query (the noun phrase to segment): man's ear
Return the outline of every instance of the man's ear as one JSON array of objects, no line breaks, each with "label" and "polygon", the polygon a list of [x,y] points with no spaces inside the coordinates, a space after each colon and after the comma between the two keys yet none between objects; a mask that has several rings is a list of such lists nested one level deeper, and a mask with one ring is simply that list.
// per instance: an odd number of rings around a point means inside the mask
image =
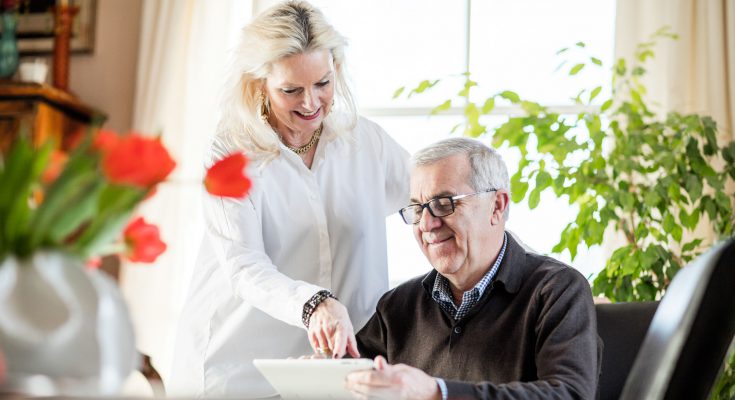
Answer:
[{"label": "man's ear", "polygon": [[[503,220],[505,211],[509,205],[509,193],[505,190],[497,190],[494,200],[494,208],[492,218],[493,225],[497,224]],[[498,218],[496,223],[496,217]]]}]

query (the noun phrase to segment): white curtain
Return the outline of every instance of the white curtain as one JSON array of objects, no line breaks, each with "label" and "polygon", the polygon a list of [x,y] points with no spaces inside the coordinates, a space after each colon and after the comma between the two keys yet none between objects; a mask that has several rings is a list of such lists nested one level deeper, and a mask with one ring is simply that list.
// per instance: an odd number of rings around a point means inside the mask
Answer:
[{"label": "white curtain", "polygon": [[674,110],[685,113],[698,113],[712,116],[717,121],[721,140],[735,140],[735,0],[618,0],[617,8],[615,56],[630,58],[637,44],[646,41],[659,27],[668,26],[681,37],[676,41],[662,40],[654,50],[656,57],[650,65],[644,81],[652,99],[660,104],[662,111]]},{"label": "white curtain", "polygon": [[[696,113],[713,117],[718,125],[720,142],[724,143],[735,139],[735,0],[617,0],[615,58],[624,57],[630,60],[637,44],[648,40],[651,34],[662,27],[667,26],[679,36],[679,40],[659,40],[659,44],[654,49],[655,57],[647,66],[647,74],[642,81],[648,90],[648,96],[658,107],[659,112],[677,111],[681,113]],[[714,242],[715,236],[704,217],[693,234]],[[726,186],[726,193],[735,192],[735,185]]]},{"label": "white curtain", "polygon": [[133,123],[134,129],[147,134],[159,135],[178,164],[169,182],[160,186],[156,195],[145,203],[140,211],[146,219],[158,225],[169,249],[152,265],[124,265],[120,281],[133,318],[139,350],[151,356],[155,366],[165,379],[170,369],[175,327],[199,245],[203,225],[200,213],[201,182],[204,156],[218,119],[218,103],[226,67],[237,31],[252,15],[253,5],[252,0],[144,0],[143,6]]}]

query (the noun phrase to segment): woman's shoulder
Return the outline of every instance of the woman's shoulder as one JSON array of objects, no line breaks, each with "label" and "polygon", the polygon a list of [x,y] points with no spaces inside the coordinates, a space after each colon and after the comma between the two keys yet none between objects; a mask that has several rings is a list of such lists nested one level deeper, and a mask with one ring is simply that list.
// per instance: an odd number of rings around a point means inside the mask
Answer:
[{"label": "woman's shoulder", "polygon": [[383,128],[375,122],[367,117],[358,114],[357,119],[357,125],[362,128],[365,129],[372,129],[383,130]]},{"label": "woman's shoulder", "polygon": [[248,160],[248,170],[259,168],[265,165],[271,158],[266,157],[255,151],[248,148],[247,144],[240,142],[232,135],[224,134],[218,131],[211,140],[209,146],[206,151],[205,166],[208,167],[220,160],[234,153],[244,153]]},{"label": "woman's shoulder", "polygon": [[239,151],[232,141],[225,135],[220,134],[216,134],[211,140],[206,153],[205,163],[208,166],[222,159],[235,152]]},{"label": "woman's shoulder", "polygon": [[384,128],[374,121],[363,116],[358,116],[355,127],[352,131],[352,135],[360,145],[361,147],[368,145],[380,149],[384,147],[387,143],[391,144],[393,141]]},{"label": "woman's shoulder", "polygon": [[387,134],[384,128],[375,122],[368,118],[363,116],[358,116],[356,122],[356,127],[353,131],[359,134],[364,134],[376,136],[382,136]]}]

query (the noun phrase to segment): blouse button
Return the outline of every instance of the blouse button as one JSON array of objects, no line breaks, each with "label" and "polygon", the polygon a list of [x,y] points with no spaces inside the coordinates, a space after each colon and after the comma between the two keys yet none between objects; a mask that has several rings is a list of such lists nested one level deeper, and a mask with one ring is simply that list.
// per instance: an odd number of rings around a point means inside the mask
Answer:
[{"label": "blouse button", "polygon": [[456,326],[458,327],[455,327],[453,331],[454,331],[455,334],[460,334],[462,332],[462,328],[460,326]]}]

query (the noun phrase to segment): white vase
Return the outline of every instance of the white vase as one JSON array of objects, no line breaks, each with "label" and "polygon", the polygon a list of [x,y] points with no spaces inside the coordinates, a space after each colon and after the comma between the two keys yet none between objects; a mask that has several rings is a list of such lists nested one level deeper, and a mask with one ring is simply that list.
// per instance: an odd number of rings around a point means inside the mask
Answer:
[{"label": "white vase", "polygon": [[30,395],[61,396],[113,395],[119,392],[125,380],[137,364],[137,352],[135,347],[133,330],[127,308],[114,281],[99,271],[86,269],[80,260],[55,251],[38,252],[29,260],[19,260],[11,256],[0,263],[0,350],[6,355],[7,375],[4,385],[0,385],[0,392],[16,392]]}]

